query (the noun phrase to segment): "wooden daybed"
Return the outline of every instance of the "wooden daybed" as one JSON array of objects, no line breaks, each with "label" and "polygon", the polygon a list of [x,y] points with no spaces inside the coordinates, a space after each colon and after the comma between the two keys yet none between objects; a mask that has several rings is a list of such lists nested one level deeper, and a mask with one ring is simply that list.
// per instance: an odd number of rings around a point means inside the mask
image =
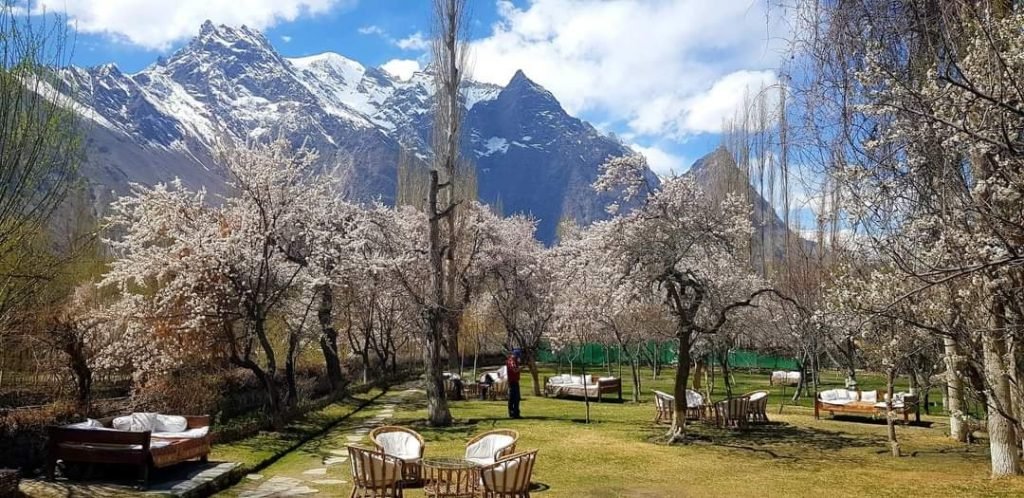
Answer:
[{"label": "wooden daybed", "polygon": [[57,462],[96,464],[122,464],[138,466],[138,479],[142,487],[148,485],[149,467],[162,468],[193,459],[206,462],[213,442],[209,429],[209,416],[185,416],[187,423],[185,431],[165,432],[116,430],[112,426],[113,418],[99,419],[94,427],[84,427],[85,423],[50,427],[46,468],[47,477],[53,480]]},{"label": "wooden daybed", "polygon": [[[815,400],[815,418],[820,418],[820,412],[827,412],[834,416],[837,413],[877,416],[885,414],[887,409],[884,392],[878,391],[867,391],[840,389],[833,389],[818,393]],[[918,400],[917,396],[906,393],[896,393],[893,402],[893,411],[902,417],[904,423],[908,422],[909,413],[915,413],[915,422],[920,422],[920,416]]]},{"label": "wooden daybed", "polygon": [[595,398],[600,402],[604,393],[617,393],[618,400],[622,401],[622,388],[621,379],[613,377],[602,377],[595,379],[590,375],[584,376],[564,374],[552,377],[545,377],[545,385],[544,392],[547,397],[572,397],[581,398],[585,397]]}]

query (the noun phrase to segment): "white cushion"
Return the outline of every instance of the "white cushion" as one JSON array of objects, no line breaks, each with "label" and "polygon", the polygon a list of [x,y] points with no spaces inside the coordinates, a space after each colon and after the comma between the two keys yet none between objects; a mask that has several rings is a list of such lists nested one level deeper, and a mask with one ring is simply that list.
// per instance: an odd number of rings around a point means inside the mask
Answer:
[{"label": "white cushion", "polygon": [[421,446],[419,440],[409,433],[396,431],[380,434],[376,436],[376,443],[382,447],[384,453],[404,460],[414,460],[419,458],[421,454]]},{"label": "white cushion", "polygon": [[700,407],[703,403],[703,396],[699,393],[695,391],[687,389],[686,392],[686,400],[687,406],[691,408],[695,408]]},{"label": "white cushion", "polygon": [[761,391],[757,392],[756,392],[749,397],[750,401],[756,401],[766,397],[768,393]]},{"label": "white cushion", "polygon": [[512,445],[515,440],[510,436],[501,434],[499,435],[489,435],[470,445],[466,449],[465,459],[481,465],[487,465],[495,462],[495,455],[500,451]]},{"label": "white cushion", "polygon": [[104,425],[99,421],[88,417],[85,421],[76,423],[70,424],[65,427],[75,429],[88,429],[92,430],[97,429],[103,429]]},{"label": "white cushion", "polygon": [[849,391],[845,389],[831,389],[819,393],[820,399],[825,402],[833,404],[845,404],[856,400],[856,391]]},{"label": "white cushion", "polygon": [[187,419],[183,416],[156,414],[156,425],[153,430],[156,432],[169,432],[174,433],[179,432],[183,432],[187,430],[188,423]]},{"label": "white cushion", "polygon": [[199,427],[184,431],[172,432],[155,432],[151,435],[153,439],[199,439],[205,437],[209,431],[209,427]]},{"label": "white cushion", "polygon": [[877,391],[866,391],[861,393],[861,401],[863,402],[874,403],[878,402]]},{"label": "white cushion", "polygon": [[112,423],[113,428],[123,431],[139,432],[154,431],[157,424],[157,413],[147,413],[137,412],[129,415],[115,418]]},{"label": "white cushion", "polygon": [[493,470],[489,470],[483,474],[482,478],[485,488],[491,491],[502,493],[511,493],[519,490],[517,486],[515,474],[520,464],[520,460],[516,459],[494,465]]}]

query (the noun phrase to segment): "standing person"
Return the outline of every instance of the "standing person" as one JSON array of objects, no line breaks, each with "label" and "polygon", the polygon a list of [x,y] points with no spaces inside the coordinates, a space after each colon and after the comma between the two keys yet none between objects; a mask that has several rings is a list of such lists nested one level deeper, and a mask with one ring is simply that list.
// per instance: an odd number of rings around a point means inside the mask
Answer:
[{"label": "standing person", "polygon": [[520,365],[521,351],[518,349],[514,349],[508,358],[506,364],[506,373],[508,385],[508,409],[509,417],[515,419],[521,418],[519,405],[521,399],[519,382],[520,380]]}]

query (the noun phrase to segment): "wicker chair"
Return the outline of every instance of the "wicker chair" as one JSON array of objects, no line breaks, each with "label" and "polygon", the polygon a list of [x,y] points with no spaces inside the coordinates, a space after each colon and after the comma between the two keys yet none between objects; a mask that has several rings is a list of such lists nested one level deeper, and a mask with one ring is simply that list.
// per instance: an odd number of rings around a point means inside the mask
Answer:
[{"label": "wicker chair", "polygon": [[351,464],[353,488],[349,498],[399,498],[403,497],[401,484],[403,464],[401,460],[372,449],[356,446],[347,446]]},{"label": "wicker chair", "polygon": [[759,424],[768,422],[767,409],[767,405],[769,393],[766,391],[754,391],[743,396],[749,398],[748,415],[749,422]]},{"label": "wicker chair", "polygon": [[535,463],[538,450],[533,450],[503,457],[494,463],[480,469],[483,498],[529,498],[532,472]]},{"label": "wicker chair", "polygon": [[699,392],[688,389],[686,391],[686,399],[687,403],[686,410],[686,416],[688,420],[705,420],[705,408],[704,397]]},{"label": "wicker chair", "polygon": [[519,434],[516,430],[502,429],[497,429],[477,435],[466,444],[465,458],[480,465],[488,465],[505,456],[511,455],[514,451],[519,438]]},{"label": "wicker chair", "polygon": [[425,442],[421,435],[410,429],[397,426],[382,426],[373,429],[369,434],[370,438],[377,450],[402,461],[402,480],[409,483],[419,482],[422,476],[421,471],[421,463],[425,447]]},{"label": "wicker chair", "polygon": [[492,385],[488,391],[488,397],[492,400],[507,400],[509,395],[509,387],[508,382],[504,381],[496,382]]},{"label": "wicker chair", "polygon": [[673,419],[673,414],[674,410],[673,406],[674,402],[674,396],[668,394],[661,391],[654,390],[656,414],[654,422],[657,423],[663,423],[661,422],[671,423]]},{"label": "wicker chair", "polygon": [[719,427],[723,427],[737,429],[745,429],[747,424],[750,399],[744,396],[722,400],[714,404],[715,411],[716,423]]}]

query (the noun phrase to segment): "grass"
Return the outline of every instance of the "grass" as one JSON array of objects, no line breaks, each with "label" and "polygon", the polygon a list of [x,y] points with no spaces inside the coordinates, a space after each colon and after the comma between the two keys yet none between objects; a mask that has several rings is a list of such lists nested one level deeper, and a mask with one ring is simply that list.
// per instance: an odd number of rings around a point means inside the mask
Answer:
[{"label": "grass", "polygon": [[334,402],[321,409],[309,412],[288,423],[281,432],[265,432],[233,442],[214,445],[209,458],[213,461],[241,462],[243,471],[251,471],[282,455],[307,440],[316,436],[332,425],[339,423],[383,393],[380,389],[373,389],[365,393]]},{"label": "grass", "polygon": [[[768,386],[768,374],[736,373],[737,392],[768,388],[772,395],[771,424],[738,434],[697,424],[692,427],[693,443],[671,446],[660,443],[667,427],[654,425],[650,389],[671,390],[669,374],[654,382],[646,371],[641,403],[592,403],[592,424],[580,423],[586,412],[583,401],[531,397],[528,379],[524,379],[523,420],[508,420],[503,402],[464,401],[451,403],[457,423],[448,429],[424,427],[425,406],[421,398],[400,404],[393,423],[415,427],[427,440],[427,456],[460,456],[470,436],[499,426],[520,431],[519,449],[540,449],[534,476],[538,498],[582,497],[791,496],[975,496],[1024,496],[1024,478],[993,481],[988,478],[987,445],[959,445],[945,436],[946,420],[925,415],[923,426],[900,427],[898,431],[905,457],[892,459],[887,452],[884,423],[869,419],[815,420],[809,407],[786,405],[779,414],[782,388]],[[303,471],[316,465],[329,448],[343,448],[343,426],[264,469],[265,477],[284,475],[301,478]],[[350,479],[348,466],[332,466],[328,478]],[[865,375],[860,379],[863,389],[881,387],[881,378]],[[333,489],[314,486],[333,495],[346,495],[351,489],[343,484]],[[375,413],[365,409],[342,425],[349,426]],[[411,489],[404,496],[415,498],[423,496],[422,490]],[[627,375],[624,398],[631,399]],[[725,389],[718,385],[715,398],[720,398]]]}]

